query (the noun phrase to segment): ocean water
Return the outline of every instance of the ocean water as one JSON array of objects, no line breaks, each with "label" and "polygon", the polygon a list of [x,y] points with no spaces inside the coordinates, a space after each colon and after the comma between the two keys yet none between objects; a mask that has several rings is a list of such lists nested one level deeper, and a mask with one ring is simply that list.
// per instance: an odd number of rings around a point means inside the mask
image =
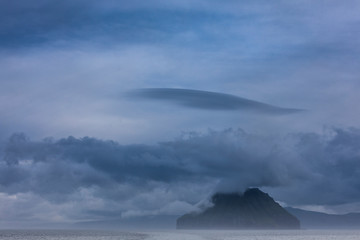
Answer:
[{"label": "ocean water", "polygon": [[287,231],[211,231],[174,231],[144,232],[99,231],[85,230],[0,230],[0,239],[9,240],[360,240],[360,231],[351,231],[343,230],[339,231],[327,230],[309,230]]}]

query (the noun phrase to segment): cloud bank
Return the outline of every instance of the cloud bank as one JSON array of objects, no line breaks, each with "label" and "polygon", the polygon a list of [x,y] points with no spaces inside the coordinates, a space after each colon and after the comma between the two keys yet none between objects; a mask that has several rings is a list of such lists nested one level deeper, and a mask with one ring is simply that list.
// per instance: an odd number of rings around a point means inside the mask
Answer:
[{"label": "cloud bank", "polygon": [[286,114],[300,112],[300,109],[282,108],[236,96],[222,93],[188,89],[160,88],[151,88],[147,89],[141,89],[130,92],[129,95],[133,97],[147,99],[167,101],[183,106],[193,108],[211,110],[232,110],[253,111],[258,113],[269,114]]},{"label": "cloud bank", "polygon": [[[211,131],[205,134],[188,134],[173,141],[150,145],[121,145],[116,142],[87,137],[81,138],[70,137],[57,140],[47,139],[40,141],[31,141],[23,134],[15,134],[8,140],[1,153],[0,172],[0,201],[9,198],[17,198],[19,202],[12,200],[14,207],[20,202],[35,208],[34,199],[41,199],[47,203],[62,207],[55,208],[58,214],[64,214],[66,219],[93,219],[153,214],[177,214],[196,209],[195,205],[217,191],[241,191],[248,187],[263,187],[278,200],[293,205],[339,205],[359,202],[360,196],[360,165],[358,160],[360,156],[360,129],[330,129],[323,134],[301,133],[278,137],[249,134],[241,130],[228,129],[223,131]],[[77,212],[72,210],[78,206]]]}]

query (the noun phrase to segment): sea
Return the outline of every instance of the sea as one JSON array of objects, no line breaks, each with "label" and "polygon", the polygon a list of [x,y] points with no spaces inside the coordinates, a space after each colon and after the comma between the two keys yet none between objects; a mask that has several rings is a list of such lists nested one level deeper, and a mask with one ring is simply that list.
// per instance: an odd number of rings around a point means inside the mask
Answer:
[{"label": "sea", "polygon": [[275,230],[270,231],[266,230],[257,231],[255,230],[247,231],[243,230],[235,231],[229,231],[225,230],[219,231],[208,230],[204,231],[180,231],[176,230],[170,231],[127,231],[106,231],[84,230],[0,230],[0,239],[9,240],[360,240],[360,231],[348,230],[292,230],[288,231],[284,230],[279,231]]}]

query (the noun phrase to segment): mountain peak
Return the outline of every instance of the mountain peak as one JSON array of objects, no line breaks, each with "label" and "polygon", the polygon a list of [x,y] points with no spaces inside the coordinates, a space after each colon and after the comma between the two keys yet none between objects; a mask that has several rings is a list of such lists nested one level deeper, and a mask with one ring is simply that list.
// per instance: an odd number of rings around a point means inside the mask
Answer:
[{"label": "mountain peak", "polygon": [[244,193],[244,197],[253,196],[257,196],[264,195],[268,196],[269,195],[263,192],[258,188],[248,188]]}]

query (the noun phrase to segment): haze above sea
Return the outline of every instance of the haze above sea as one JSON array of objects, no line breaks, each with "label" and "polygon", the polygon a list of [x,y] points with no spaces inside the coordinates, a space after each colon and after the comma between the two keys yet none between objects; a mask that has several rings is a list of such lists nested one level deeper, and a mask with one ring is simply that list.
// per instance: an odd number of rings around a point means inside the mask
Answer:
[{"label": "haze above sea", "polygon": [[128,232],[120,231],[106,231],[84,230],[0,230],[0,239],[9,240],[78,240],[151,240],[330,240],[355,240],[360,239],[360,230],[300,230],[280,231],[274,230],[246,231],[229,231],[225,230],[219,231],[210,230],[192,231],[152,231],[140,232],[132,231]]}]

